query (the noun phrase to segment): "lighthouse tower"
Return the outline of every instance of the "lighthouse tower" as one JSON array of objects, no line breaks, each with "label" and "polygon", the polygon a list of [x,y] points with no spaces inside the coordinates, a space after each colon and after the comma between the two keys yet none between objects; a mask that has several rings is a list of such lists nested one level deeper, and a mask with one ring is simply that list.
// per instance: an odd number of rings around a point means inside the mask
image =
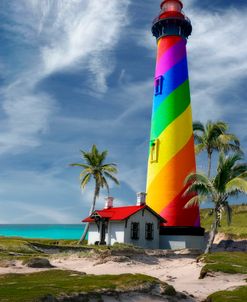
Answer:
[{"label": "lighthouse tower", "polygon": [[152,209],[165,218],[167,222],[161,229],[160,244],[162,248],[177,248],[181,247],[192,248],[201,247],[203,235],[203,230],[200,226],[200,218],[198,206],[186,208],[184,207],[188,200],[183,194],[186,189],[184,182],[188,174],[196,171],[196,166],[194,148],[194,142],[192,126],[192,114],[190,100],[190,94],[186,47],[187,40],[192,31],[192,26],[190,20],[186,17],[182,11],[183,5],[181,1],[177,0],[164,0],[161,4],[161,11],[158,17],[153,21],[152,32],[157,40],[157,52],[156,67],[154,83],[154,91],[153,106],[151,126],[151,135],[148,164],[147,187],[147,203]]}]

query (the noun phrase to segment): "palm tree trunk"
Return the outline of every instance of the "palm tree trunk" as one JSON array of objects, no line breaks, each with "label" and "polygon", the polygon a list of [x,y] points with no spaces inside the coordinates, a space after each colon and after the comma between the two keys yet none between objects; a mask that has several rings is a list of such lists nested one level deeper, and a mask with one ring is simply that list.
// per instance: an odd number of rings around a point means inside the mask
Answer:
[{"label": "palm tree trunk", "polygon": [[[94,195],[93,202],[91,208],[89,212],[89,216],[92,216],[90,215],[94,212],[96,201],[98,194],[98,189],[96,184],[95,186]],[[84,231],[78,243],[79,244],[81,244],[85,239],[88,232],[89,227],[89,223],[86,223]]]},{"label": "palm tree trunk", "polygon": [[210,178],[211,170],[212,155],[212,153],[210,152],[208,152],[208,178]]},{"label": "palm tree trunk", "polygon": [[215,221],[213,222],[209,236],[209,238],[207,246],[204,253],[206,254],[210,253],[212,248],[215,237],[217,233],[218,226],[218,222],[217,211],[215,214]]}]

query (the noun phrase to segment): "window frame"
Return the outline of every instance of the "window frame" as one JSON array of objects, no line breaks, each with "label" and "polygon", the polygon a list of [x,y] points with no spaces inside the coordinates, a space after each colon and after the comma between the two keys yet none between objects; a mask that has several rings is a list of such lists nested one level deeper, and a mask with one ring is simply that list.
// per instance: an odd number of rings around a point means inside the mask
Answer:
[{"label": "window frame", "polygon": [[134,240],[139,240],[140,236],[140,223],[138,222],[131,222],[131,239]]},{"label": "window frame", "polygon": [[150,146],[150,162],[152,163],[156,163],[158,162],[159,148],[159,139],[153,139],[152,141],[151,139]]},{"label": "window frame", "polygon": [[152,223],[146,223],[145,226],[145,239],[150,241],[153,240],[154,240],[154,224]]},{"label": "window frame", "polygon": [[161,95],[163,90],[163,83],[164,79],[162,75],[160,76],[159,76],[155,78],[154,91],[155,96]]}]

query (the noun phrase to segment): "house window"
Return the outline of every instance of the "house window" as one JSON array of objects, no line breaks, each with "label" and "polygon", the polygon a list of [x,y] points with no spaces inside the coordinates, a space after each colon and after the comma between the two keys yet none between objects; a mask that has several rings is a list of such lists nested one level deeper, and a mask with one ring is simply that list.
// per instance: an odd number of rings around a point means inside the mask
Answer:
[{"label": "house window", "polygon": [[153,223],[146,223],[146,229],[145,227],[146,234],[145,238],[148,240],[153,240]]},{"label": "house window", "polygon": [[156,77],[155,80],[155,88],[154,90],[155,96],[160,95],[162,94],[163,82],[163,76],[158,76],[160,77]]},{"label": "house window", "polygon": [[139,238],[139,223],[135,222],[132,222],[131,225],[131,239],[136,240],[140,239]]}]

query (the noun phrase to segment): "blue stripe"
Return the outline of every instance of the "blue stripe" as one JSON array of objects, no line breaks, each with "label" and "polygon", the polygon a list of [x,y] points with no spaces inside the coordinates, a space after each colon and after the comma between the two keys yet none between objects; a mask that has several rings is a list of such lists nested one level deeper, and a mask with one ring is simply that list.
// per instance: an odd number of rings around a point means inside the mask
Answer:
[{"label": "blue stripe", "polygon": [[163,84],[162,94],[155,96],[154,95],[153,109],[153,113],[157,110],[160,105],[172,92],[187,80],[188,80],[188,74],[187,57],[185,57],[185,58],[175,65],[168,71],[163,75],[164,79]]}]

